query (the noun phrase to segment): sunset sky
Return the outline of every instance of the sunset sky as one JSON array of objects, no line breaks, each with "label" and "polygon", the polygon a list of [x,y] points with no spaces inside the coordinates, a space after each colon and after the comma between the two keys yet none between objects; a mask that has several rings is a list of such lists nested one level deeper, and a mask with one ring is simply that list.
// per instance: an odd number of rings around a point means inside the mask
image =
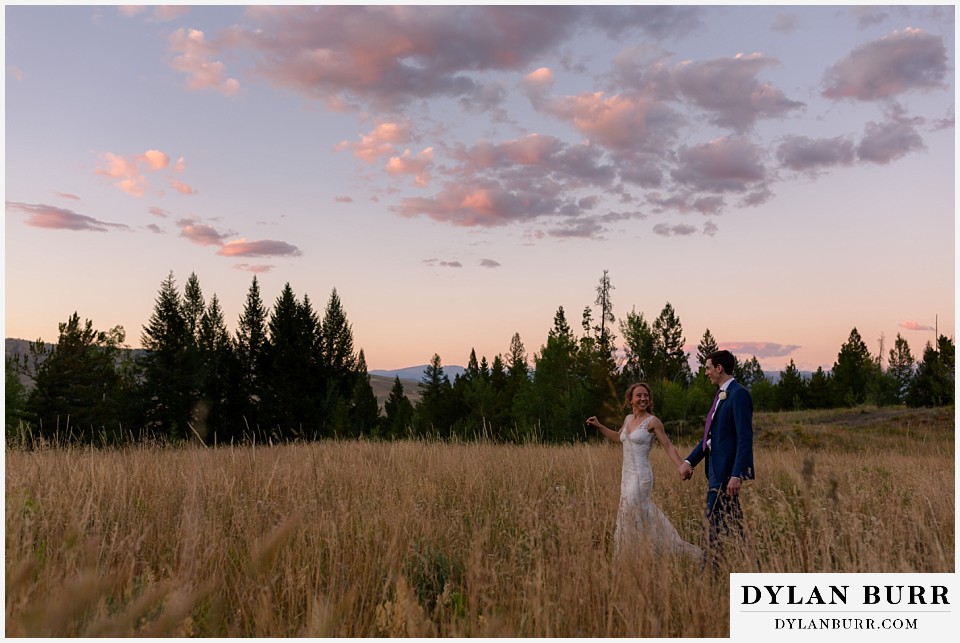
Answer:
[{"label": "sunset sky", "polygon": [[171,271],[180,288],[195,271],[206,299],[217,294],[232,333],[254,274],[270,307],[287,282],[321,312],[335,287],[371,370],[426,364],[436,352],[445,364],[465,364],[472,348],[491,361],[518,331],[530,357],[542,347],[560,305],[575,333],[605,269],[609,273],[617,322],[633,309],[652,321],[669,300],[679,315],[691,353],[708,327],[722,346],[778,371],[792,358],[802,370],[829,369],[854,326],[875,355],[884,337],[884,358],[901,332],[918,358],[935,330],[952,337],[955,324],[955,31],[953,6],[482,7],[410,6],[271,7],[5,6],[5,337],[57,341],[57,326],[75,311],[103,331],[121,324],[136,347],[162,282]]}]

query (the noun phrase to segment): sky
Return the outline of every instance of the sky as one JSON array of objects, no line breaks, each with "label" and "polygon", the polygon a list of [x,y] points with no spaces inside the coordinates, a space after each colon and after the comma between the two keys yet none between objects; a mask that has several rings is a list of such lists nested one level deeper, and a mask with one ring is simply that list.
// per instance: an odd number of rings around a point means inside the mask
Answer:
[{"label": "sky", "polygon": [[57,341],[58,326],[76,312],[102,331],[121,325],[136,348],[163,281],[172,273],[179,289],[194,272],[208,301],[216,294],[233,333],[254,276],[269,308],[287,283],[321,313],[335,288],[370,369],[396,369],[427,363],[437,353],[445,365],[465,364],[472,349],[492,362],[518,332],[530,358],[544,345],[559,306],[578,337],[585,307],[597,318],[596,290],[606,269],[617,323],[633,310],[652,322],[668,301],[679,316],[691,354],[708,328],[721,347],[776,371],[792,360],[802,370],[829,369],[855,327],[873,354],[887,354],[900,333],[918,358],[936,331],[953,337],[955,324],[955,33],[954,6],[390,6],[5,6],[5,337]]}]

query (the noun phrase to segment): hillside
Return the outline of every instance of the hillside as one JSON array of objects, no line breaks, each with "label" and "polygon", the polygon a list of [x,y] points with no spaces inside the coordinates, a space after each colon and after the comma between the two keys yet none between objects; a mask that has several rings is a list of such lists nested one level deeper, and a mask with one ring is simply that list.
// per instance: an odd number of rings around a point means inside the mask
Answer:
[{"label": "hillside", "polygon": [[[395,376],[378,375],[370,373],[371,386],[382,410],[386,400],[389,396],[390,392],[394,385],[395,381]],[[421,398],[417,380],[405,379],[401,378],[401,383],[405,396],[415,405]]]}]

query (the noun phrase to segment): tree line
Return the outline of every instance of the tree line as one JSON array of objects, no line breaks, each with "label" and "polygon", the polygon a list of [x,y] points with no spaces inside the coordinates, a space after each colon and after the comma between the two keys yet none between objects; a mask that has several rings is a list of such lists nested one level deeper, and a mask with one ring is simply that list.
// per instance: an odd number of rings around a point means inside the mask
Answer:
[{"label": "tree line", "polygon": [[[28,353],[6,361],[6,431],[70,440],[115,444],[133,440],[196,441],[213,444],[365,437],[384,439],[423,437],[558,442],[578,441],[592,435],[582,421],[595,413],[617,424],[623,415],[622,394],[631,382],[647,381],[653,386],[657,414],[677,432],[696,431],[714,396],[703,363],[719,344],[707,328],[697,347],[697,372],[692,371],[679,316],[669,301],[652,321],[634,309],[616,322],[609,271],[603,271],[593,304],[583,307],[580,333],[574,332],[561,305],[543,344],[531,357],[517,332],[511,339],[507,351],[488,360],[471,351],[464,372],[449,380],[439,354],[434,354],[418,385],[419,401],[412,405],[398,377],[381,410],[372,388],[363,350],[355,347],[352,329],[335,288],[321,316],[306,293],[298,299],[288,282],[269,311],[264,303],[254,276],[233,336],[228,332],[217,295],[206,301],[195,273],[190,275],[181,294],[172,273],[162,282],[151,317],[141,332],[142,351],[129,351],[122,326],[100,332],[76,313],[59,326],[58,343],[31,342]],[[948,406],[954,403],[955,351],[953,339],[940,335],[935,346],[928,342],[919,361],[915,359],[906,340],[898,334],[884,367],[881,355],[873,356],[854,327],[829,372],[821,367],[807,379],[791,360],[773,383],[766,377],[756,356],[738,360],[734,376],[752,391],[756,410],[793,410],[862,405]]]}]

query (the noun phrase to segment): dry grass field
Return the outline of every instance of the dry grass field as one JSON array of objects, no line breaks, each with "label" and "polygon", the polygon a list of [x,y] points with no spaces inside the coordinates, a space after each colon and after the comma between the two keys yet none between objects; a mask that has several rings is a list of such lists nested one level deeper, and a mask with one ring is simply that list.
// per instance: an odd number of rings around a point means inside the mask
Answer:
[{"label": "dry grass field", "polygon": [[[6,636],[306,636],[727,637],[727,579],[700,574],[698,563],[643,551],[616,560],[612,555],[612,537],[619,494],[620,448],[611,444],[560,446],[400,442],[330,442],[276,446],[166,449],[141,446],[109,451],[47,448],[5,450]],[[747,484],[742,498],[748,527],[765,572],[949,572],[954,570],[954,418],[953,409],[757,414],[757,479]],[[657,482],[653,497],[687,540],[700,544],[705,482],[702,471],[683,484],[660,449],[651,454]]]}]

